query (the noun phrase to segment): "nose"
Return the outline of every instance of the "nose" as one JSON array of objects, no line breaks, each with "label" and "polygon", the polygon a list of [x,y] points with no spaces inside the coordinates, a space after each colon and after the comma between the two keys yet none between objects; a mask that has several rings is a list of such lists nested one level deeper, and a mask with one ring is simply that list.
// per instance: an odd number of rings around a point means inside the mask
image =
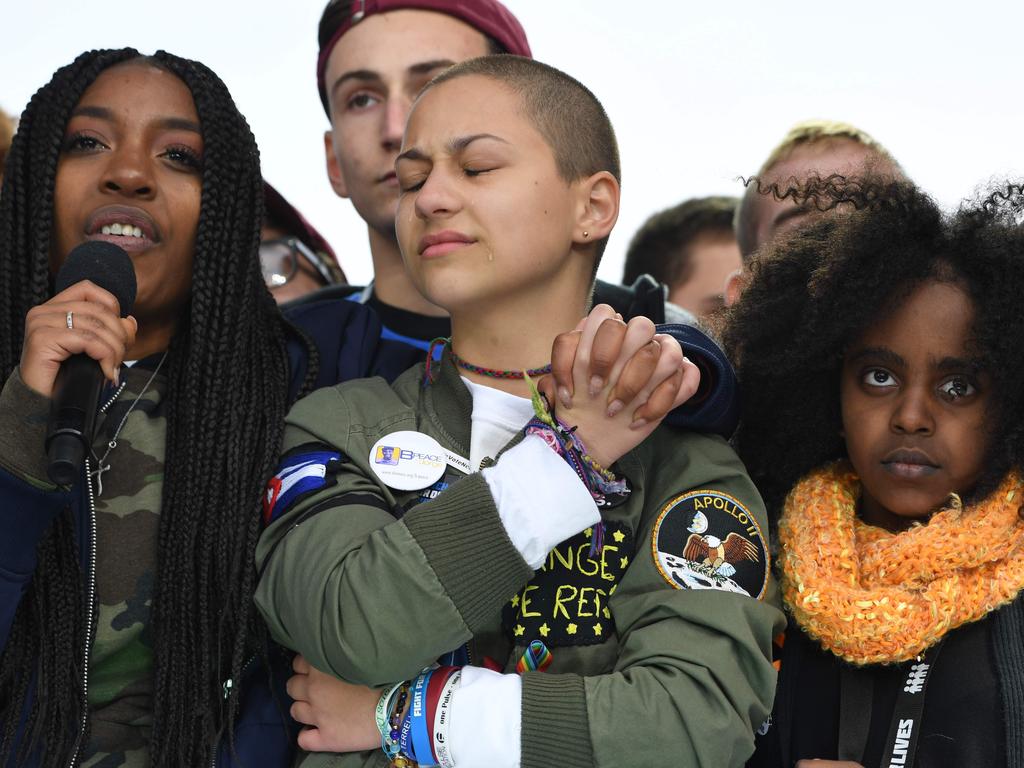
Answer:
[{"label": "nose", "polygon": [[460,199],[450,176],[443,167],[434,166],[416,194],[415,203],[416,214],[422,219],[439,218],[445,218],[454,214],[461,206]]},{"label": "nose", "polygon": [[935,424],[929,394],[920,388],[909,388],[902,393],[897,401],[892,415],[891,424],[893,430],[898,433],[928,435],[933,433]]},{"label": "nose", "polygon": [[385,149],[396,151],[400,148],[405,127],[411,106],[409,101],[403,97],[394,97],[387,100],[383,112],[381,130],[381,142]]},{"label": "nose", "polygon": [[145,150],[142,146],[123,145],[113,149],[109,154],[109,158],[101,179],[101,185],[104,191],[133,197],[150,198],[155,192],[152,166]]}]

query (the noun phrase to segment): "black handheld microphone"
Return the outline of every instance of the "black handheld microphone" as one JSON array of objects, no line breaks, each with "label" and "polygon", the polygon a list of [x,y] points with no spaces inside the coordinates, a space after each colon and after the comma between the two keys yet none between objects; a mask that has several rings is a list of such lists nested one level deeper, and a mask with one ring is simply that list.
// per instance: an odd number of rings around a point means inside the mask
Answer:
[{"label": "black handheld microphone", "polygon": [[[57,485],[70,486],[79,475],[84,459],[92,444],[95,422],[105,379],[99,363],[85,354],[76,354],[65,360],[61,365],[55,380],[45,445],[48,457],[48,477]],[[103,241],[88,241],[72,249],[57,275],[55,287],[58,293],[79,281],[88,280],[113,294],[118,300],[122,317],[127,317],[133,309],[137,287],[133,265],[125,250],[111,243]]]}]

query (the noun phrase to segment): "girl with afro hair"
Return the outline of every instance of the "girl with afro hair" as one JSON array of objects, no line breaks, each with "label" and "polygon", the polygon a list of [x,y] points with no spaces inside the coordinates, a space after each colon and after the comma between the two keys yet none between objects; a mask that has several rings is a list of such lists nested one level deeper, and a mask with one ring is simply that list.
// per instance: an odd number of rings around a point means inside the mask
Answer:
[{"label": "girl with afro hair", "polygon": [[787,189],[806,205],[829,212],[757,258],[750,287],[730,315],[725,339],[742,383],[742,418],[735,445],[766,500],[778,537],[777,567],[790,621],[781,649],[781,669],[774,713],[763,729],[752,765],[848,765],[885,766],[1024,765],[1024,521],[1019,514],[1024,503],[1024,356],[1019,351],[1024,332],[1024,237],[1021,187],[1013,185],[947,216],[913,185],[830,178]]}]

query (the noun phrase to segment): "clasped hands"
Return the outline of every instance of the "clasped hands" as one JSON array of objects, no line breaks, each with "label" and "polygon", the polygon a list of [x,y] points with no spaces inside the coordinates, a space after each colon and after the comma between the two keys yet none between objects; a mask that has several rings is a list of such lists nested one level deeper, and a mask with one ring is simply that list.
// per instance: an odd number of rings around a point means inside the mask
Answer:
[{"label": "clasped hands", "polygon": [[[655,333],[654,323],[642,317],[625,322],[609,305],[599,305],[571,331],[558,335],[552,348],[552,373],[538,381],[538,388],[562,420],[574,427],[595,460],[608,467],[649,435],[670,411],[688,400],[697,390],[701,377],[695,365],[686,359],[677,341],[669,335]],[[345,752],[372,750],[381,744],[373,714],[382,690],[350,684],[312,667],[301,654],[292,662],[295,675],[288,680],[287,691],[292,698],[291,717],[305,726],[298,736],[298,746],[307,751]]]}]

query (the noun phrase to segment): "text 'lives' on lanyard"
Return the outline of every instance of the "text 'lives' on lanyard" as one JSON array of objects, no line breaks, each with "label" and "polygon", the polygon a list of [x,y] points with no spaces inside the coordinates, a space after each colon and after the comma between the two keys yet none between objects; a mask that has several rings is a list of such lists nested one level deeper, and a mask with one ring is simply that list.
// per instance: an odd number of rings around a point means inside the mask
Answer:
[{"label": "text 'lives' on lanyard", "polygon": [[[921,725],[927,685],[945,639],[945,637],[918,659],[903,665],[903,674],[893,711],[892,720],[883,750],[880,765],[884,768],[911,768],[914,763]],[[873,680],[870,670],[845,665],[841,670],[840,703],[839,759],[863,762],[871,716],[873,696]]]}]

